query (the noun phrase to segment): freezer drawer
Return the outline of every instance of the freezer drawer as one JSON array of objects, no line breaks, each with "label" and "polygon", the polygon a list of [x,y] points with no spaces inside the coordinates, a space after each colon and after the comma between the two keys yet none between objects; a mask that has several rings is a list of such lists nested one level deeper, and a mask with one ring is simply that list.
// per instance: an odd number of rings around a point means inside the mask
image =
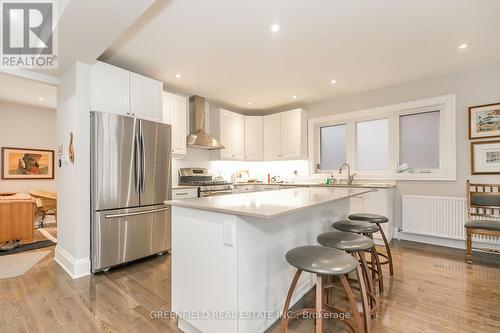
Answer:
[{"label": "freezer drawer", "polygon": [[92,250],[92,271],[93,273],[112,266],[124,263],[151,255],[157,253],[166,251],[171,248],[171,218],[170,207],[165,205],[158,206],[140,207],[137,208],[108,211],[94,212],[92,226],[92,242],[91,246]]}]

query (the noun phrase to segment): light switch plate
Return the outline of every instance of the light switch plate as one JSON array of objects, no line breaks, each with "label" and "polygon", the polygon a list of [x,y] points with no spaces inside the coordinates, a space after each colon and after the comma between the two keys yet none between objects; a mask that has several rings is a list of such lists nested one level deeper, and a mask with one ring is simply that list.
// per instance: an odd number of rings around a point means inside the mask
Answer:
[{"label": "light switch plate", "polygon": [[233,223],[229,221],[225,221],[223,224],[223,244],[231,246],[235,246],[235,232],[234,223]]}]

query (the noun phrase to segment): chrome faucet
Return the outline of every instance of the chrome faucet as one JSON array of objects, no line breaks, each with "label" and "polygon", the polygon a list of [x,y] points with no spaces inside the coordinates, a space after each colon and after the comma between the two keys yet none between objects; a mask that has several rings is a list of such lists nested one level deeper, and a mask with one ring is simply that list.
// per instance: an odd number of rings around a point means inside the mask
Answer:
[{"label": "chrome faucet", "polygon": [[355,173],[351,174],[351,169],[350,165],[346,162],[345,162],[340,166],[339,170],[339,174],[342,174],[342,171],[345,166],[346,166],[348,171],[347,178],[347,184],[349,185],[353,183],[354,177],[357,174]]}]

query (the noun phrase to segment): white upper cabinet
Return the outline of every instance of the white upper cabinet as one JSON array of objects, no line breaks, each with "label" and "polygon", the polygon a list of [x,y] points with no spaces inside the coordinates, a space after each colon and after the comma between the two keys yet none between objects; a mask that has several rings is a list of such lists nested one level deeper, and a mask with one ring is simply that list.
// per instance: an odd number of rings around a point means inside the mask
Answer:
[{"label": "white upper cabinet", "polygon": [[281,117],[280,112],[275,114],[264,116],[264,134],[263,139],[265,143],[264,146],[264,160],[277,160],[281,159]]},{"label": "white upper cabinet", "polygon": [[307,117],[305,111],[301,109],[297,109],[281,113],[281,159],[307,159]]},{"label": "white upper cabinet", "polygon": [[224,109],[216,109],[211,116],[211,124],[209,133],[215,137],[226,148],[213,151],[212,156],[213,159],[233,160],[240,160],[244,159],[245,147],[244,139],[245,141],[245,123],[244,116]]},{"label": "white upper cabinet", "polygon": [[234,133],[233,124],[233,113],[225,110],[220,109],[219,113],[220,115],[220,122],[219,141],[225,148],[220,150],[220,159],[230,159],[235,158],[234,153],[234,146],[233,137]]},{"label": "white upper cabinet", "polygon": [[244,116],[239,114],[233,113],[233,132],[234,130],[233,136],[234,144],[233,142],[234,150],[234,154],[236,159],[244,159],[245,151],[245,121]]},{"label": "white upper cabinet", "polygon": [[126,115],[134,116],[145,119],[161,121],[162,117],[162,99],[163,83],[102,62],[98,62],[91,66],[91,110]]},{"label": "white upper cabinet", "polygon": [[139,118],[160,121],[162,120],[162,103],[163,83],[135,73],[130,73],[130,110],[131,114]]},{"label": "white upper cabinet", "polygon": [[120,68],[102,62],[98,62],[91,66],[91,110],[96,111],[120,114],[128,114],[130,111],[130,99],[129,95],[130,89],[129,72]]},{"label": "white upper cabinet", "polygon": [[264,133],[264,122],[262,116],[244,116],[244,123],[245,126],[244,131],[244,160],[263,160],[263,151],[264,147],[263,143]]},{"label": "white upper cabinet", "polygon": [[301,109],[298,109],[270,115],[264,117],[264,160],[280,160],[303,159],[307,159],[307,118],[305,110]]},{"label": "white upper cabinet", "polygon": [[188,101],[187,97],[167,92],[163,92],[163,122],[172,125],[172,153],[175,155],[185,155],[187,152],[186,142],[187,132],[187,123]]}]

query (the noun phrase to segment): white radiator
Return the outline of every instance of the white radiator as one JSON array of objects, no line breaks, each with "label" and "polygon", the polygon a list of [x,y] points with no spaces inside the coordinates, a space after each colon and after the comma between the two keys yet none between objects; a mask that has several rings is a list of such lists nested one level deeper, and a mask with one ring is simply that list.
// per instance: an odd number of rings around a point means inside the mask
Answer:
[{"label": "white radiator", "polygon": [[[437,237],[459,240],[465,240],[466,237],[464,225],[467,219],[466,206],[466,198],[456,197],[426,196],[408,195],[402,195],[402,232],[412,234]],[[476,240],[489,243],[498,243],[494,237],[480,236]]]}]

